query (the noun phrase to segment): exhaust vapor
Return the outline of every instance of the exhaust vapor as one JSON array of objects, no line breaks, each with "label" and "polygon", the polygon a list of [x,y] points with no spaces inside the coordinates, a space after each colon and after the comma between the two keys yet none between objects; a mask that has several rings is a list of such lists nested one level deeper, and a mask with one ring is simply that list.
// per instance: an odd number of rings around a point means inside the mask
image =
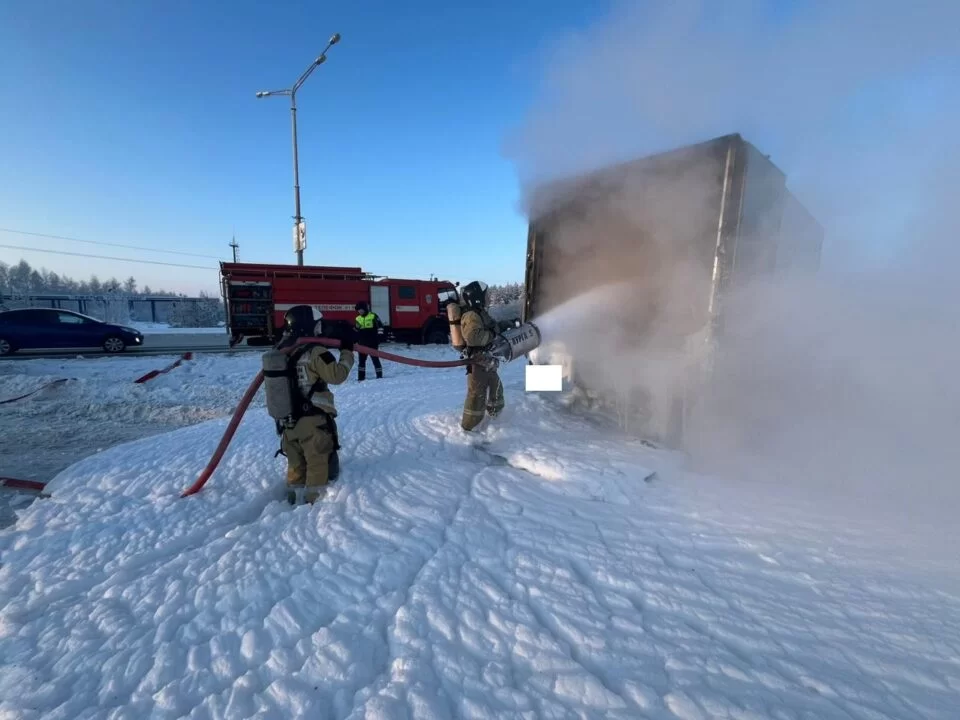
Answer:
[{"label": "exhaust vapor", "polygon": [[[960,384],[958,380],[960,224],[954,207],[960,184],[960,2],[925,0],[913,3],[855,0],[804,3],[789,11],[770,1],[712,2],[681,1],[619,4],[602,23],[557,42],[545,55],[544,83],[523,124],[509,137],[504,148],[522,181],[524,213],[537,217],[553,201],[541,192],[545,182],[738,131],[786,173],[788,187],[827,229],[822,268],[817,276],[771,277],[738,288],[726,301],[728,322],[709,388],[700,395],[689,428],[687,447],[697,464],[722,475],[810,490],[812,495],[890,513],[909,524],[948,528],[960,506]],[[668,387],[688,379],[687,363],[696,363],[707,317],[690,292],[710,269],[693,237],[705,211],[696,205],[708,182],[693,169],[679,184],[663,192],[653,178],[637,196],[636,187],[610,191],[599,212],[588,212],[568,222],[544,288],[561,307],[537,321],[547,345],[559,343],[575,357],[576,369],[618,396],[640,394],[652,428],[664,426],[669,418]]]}]

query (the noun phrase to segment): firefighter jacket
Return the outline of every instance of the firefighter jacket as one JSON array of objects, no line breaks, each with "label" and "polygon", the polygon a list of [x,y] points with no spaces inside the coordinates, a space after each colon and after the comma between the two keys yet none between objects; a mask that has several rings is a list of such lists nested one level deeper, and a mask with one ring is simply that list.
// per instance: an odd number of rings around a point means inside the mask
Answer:
[{"label": "firefighter jacket", "polygon": [[376,313],[370,311],[363,315],[358,315],[355,322],[356,334],[356,342],[367,347],[378,347],[380,331],[384,327],[380,319]]},{"label": "firefighter jacket", "polygon": [[474,351],[487,346],[496,338],[499,327],[497,323],[484,308],[479,310],[471,308],[464,311],[461,317],[461,329],[465,343],[469,351]]},{"label": "firefighter jacket", "polygon": [[303,397],[310,396],[310,403],[320,410],[336,417],[337,413],[333,395],[328,386],[341,384],[347,380],[354,364],[354,352],[340,349],[338,361],[331,351],[322,347],[313,347],[298,358],[296,366],[297,384]]}]

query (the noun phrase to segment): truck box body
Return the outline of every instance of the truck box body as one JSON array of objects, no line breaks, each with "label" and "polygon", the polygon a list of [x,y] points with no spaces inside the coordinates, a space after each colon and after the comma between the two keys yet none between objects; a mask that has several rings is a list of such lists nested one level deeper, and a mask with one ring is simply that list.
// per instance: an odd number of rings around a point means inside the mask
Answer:
[{"label": "truck box body", "polygon": [[[565,364],[571,384],[617,406],[623,422],[630,423],[640,434],[672,444],[682,444],[683,418],[688,409],[691,389],[703,380],[726,319],[723,302],[731,290],[778,272],[818,269],[824,230],[787,189],[785,175],[751,144],[734,134],[629,162],[540,188],[532,197],[527,252],[523,319],[537,321],[573,298],[598,296],[589,321],[599,327],[608,325],[617,345],[634,347],[629,368],[603,366],[595,357],[606,349],[575,341],[551,345],[549,336],[533,362]],[[629,372],[650,377],[626,383],[637,407],[624,410],[625,394],[615,378]],[[595,372],[579,371],[592,364]]]},{"label": "truck box body", "polygon": [[234,344],[245,336],[251,344],[274,343],[282,330],[284,313],[295,305],[309,305],[323,312],[325,318],[353,322],[356,316],[355,303],[365,300],[386,326],[388,338],[411,343],[447,343],[448,327],[445,311],[446,304],[457,297],[455,285],[444,281],[383,278],[369,274],[357,267],[335,267],[231,263],[222,262],[221,267],[221,285],[227,313],[227,326]]}]

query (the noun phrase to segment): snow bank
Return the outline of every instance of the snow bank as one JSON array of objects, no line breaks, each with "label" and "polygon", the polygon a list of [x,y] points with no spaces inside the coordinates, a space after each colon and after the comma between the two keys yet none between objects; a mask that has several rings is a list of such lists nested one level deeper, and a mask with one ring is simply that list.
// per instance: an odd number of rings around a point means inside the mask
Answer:
[{"label": "snow bank", "polygon": [[[52,497],[21,511],[17,526],[0,534],[0,715],[22,718],[133,717],[520,717],[953,718],[960,703],[960,600],[878,557],[861,531],[815,517],[783,499],[781,507],[740,489],[678,472],[676,458],[613,435],[601,425],[562,414],[546,396],[524,395],[522,362],[504,368],[508,410],[474,437],[457,428],[465,380],[462,369],[428,370],[385,363],[386,379],[340,386],[343,469],[330,497],[313,507],[290,508],[282,501],[283,465],[272,423],[260,405],[249,412],[216,474],[197,497],[178,498],[205,464],[228,420],[224,417],[106,451],[72,466],[51,484]],[[191,403],[222,411],[237,400],[256,361],[245,357],[215,368],[194,364]],[[152,407],[187,391],[189,376],[172,374],[150,395]],[[441,348],[417,348],[416,354],[442,354]]]},{"label": "snow bank", "polygon": [[96,419],[108,424],[129,423],[173,418],[196,421],[222,416],[230,411],[237,401],[236,392],[246,386],[258,369],[259,353],[229,355],[195,353],[194,359],[185,362],[177,369],[141,385],[135,385],[134,380],[151,370],[166,367],[180,355],[105,357],[74,359],[41,359],[3,364],[0,368],[0,399],[17,396],[57,379],[67,378],[67,382],[44,393],[32,402],[21,402],[3,409],[4,417],[83,416],[85,423]]}]

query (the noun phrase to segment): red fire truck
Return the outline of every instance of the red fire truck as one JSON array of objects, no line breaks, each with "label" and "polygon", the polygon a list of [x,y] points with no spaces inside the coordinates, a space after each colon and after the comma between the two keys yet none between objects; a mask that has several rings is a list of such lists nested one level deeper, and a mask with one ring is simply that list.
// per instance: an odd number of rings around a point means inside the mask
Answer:
[{"label": "red fire truck", "polygon": [[304,266],[221,262],[221,290],[226,309],[226,322],[232,345],[246,338],[249,345],[275,344],[282,333],[284,313],[294,305],[305,304],[322,311],[325,318],[347,320],[352,324],[356,316],[355,303],[365,300],[386,326],[386,339],[413,344],[449,342],[449,329],[445,305],[458,299],[456,285],[447,281],[396,279],[372,275],[357,267]]}]

